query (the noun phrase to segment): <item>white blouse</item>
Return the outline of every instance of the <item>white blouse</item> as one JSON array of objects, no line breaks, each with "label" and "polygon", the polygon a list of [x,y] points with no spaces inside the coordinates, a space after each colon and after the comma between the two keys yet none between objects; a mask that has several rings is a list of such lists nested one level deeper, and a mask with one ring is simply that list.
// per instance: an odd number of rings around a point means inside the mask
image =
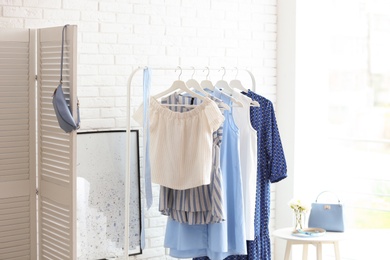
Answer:
[{"label": "white blouse", "polygon": [[[207,185],[211,183],[213,132],[217,130],[225,119],[216,104],[211,99],[207,98],[199,105],[195,106],[192,110],[185,112],[176,112],[159,103],[155,98],[151,97],[149,111],[150,133],[150,162],[152,182],[173,189],[180,190],[192,188],[203,185]],[[139,109],[134,114],[133,118],[137,121],[142,124],[143,108],[142,104]]]},{"label": "white blouse", "polygon": [[244,196],[244,204],[246,236],[246,240],[254,240],[255,233],[254,229],[256,197],[257,169],[257,131],[252,127],[250,119],[250,104],[252,100],[248,97],[242,94],[234,92],[232,96],[243,103],[243,107],[233,107],[233,112],[232,110],[234,120],[240,132],[240,154],[241,170]]}]

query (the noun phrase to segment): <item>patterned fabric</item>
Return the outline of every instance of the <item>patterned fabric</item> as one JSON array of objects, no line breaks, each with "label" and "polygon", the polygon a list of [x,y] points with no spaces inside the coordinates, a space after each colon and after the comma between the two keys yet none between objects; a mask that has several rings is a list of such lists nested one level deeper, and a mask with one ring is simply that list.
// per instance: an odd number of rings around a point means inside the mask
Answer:
[{"label": "patterned fabric", "polygon": [[[255,241],[247,241],[247,255],[236,255],[227,257],[226,260],[271,260],[270,236],[268,227],[270,215],[270,183],[278,182],[287,177],[287,169],[286,162],[278,129],[272,102],[261,96],[249,90],[246,95],[259,102],[260,107],[251,107],[251,121],[253,128],[257,130],[258,138],[258,158],[257,181],[256,200],[255,225]],[[202,257],[194,259],[198,260],[204,260],[208,257]]]},{"label": "patterned fabric", "polygon": [[[212,177],[210,185],[206,185],[184,190],[176,190],[161,186],[160,189],[159,211],[163,214],[171,217],[172,219],[181,223],[186,223],[191,225],[202,224],[218,223],[224,220],[224,216],[222,206],[222,182],[219,159],[220,153],[220,147],[223,131],[222,125],[218,130],[213,133],[213,166],[211,176]],[[193,107],[179,106],[169,106],[169,104],[182,104],[197,105],[201,103],[201,100],[188,96],[179,95],[176,93],[175,93],[161,100],[161,104],[166,104],[170,110],[178,112],[185,112],[190,111]],[[218,105],[221,111],[223,112],[224,108],[220,106],[222,101],[211,97]]]}]

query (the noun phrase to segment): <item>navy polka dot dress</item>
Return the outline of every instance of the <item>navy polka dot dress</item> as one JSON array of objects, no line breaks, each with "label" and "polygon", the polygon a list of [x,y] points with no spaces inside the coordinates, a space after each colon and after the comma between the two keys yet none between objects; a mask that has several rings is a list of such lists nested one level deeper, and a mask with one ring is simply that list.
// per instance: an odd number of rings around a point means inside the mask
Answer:
[{"label": "navy polka dot dress", "polygon": [[[229,260],[271,260],[271,251],[269,229],[268,229],[270,214],[270,184],[277,182],[287,177],[287,167],[282,145],[278,129],[272,102],[265,98],[249,90],[245,95],[259,102],[260,107],[251,107],[250,114],[252,127],[257,131],[258,141],[258,152],[257,181],[256,201],[255,224],[255,240],[251,241],[247,241],[247,255],[233,255],[224,259]],[[193,258],[199,260],[204,260],[209,259],[208,257]]]}]

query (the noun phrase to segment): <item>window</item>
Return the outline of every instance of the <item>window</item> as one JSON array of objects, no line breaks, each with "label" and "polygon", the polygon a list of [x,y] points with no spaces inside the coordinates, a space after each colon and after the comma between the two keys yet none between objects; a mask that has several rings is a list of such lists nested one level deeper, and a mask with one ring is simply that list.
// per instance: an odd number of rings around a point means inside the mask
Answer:
[{"label": "window", "polygon": [[[295,170],[296,195],[309,194],[308,199],[313,201],[318,193],[324,190],[333,190],[346,206],[346,225],[348,230],[356,233],[351,242],[346,241],[341,251],[343,259],[361,260],[366,259],[385,259],[386,238],[390,235],[390,64],[390,3],[382,0],[334,0],[297,3],[297,26],[296,75],[297,79],[295,97],[296,119],[295,156],[294,160]],[[378,249],[373,252],[372,248]]]},{"label": "window", "polygon": [[[328,123],[330,140],[334,148],[331,154],[331,161],[335,162],[329,170],[340,176],[344,176],[336,188],[345,193],[345,197],[351,210],[349,218],[350,226],[358,228],[390,228],[390,91],[390,48],[390,6],[386,1],[333,1],[333,20],[330,38],[331,42],[330,48],[331,61],[329,68],[329,112]],[[339,185],[343,183],[347,183],[353,179],[353,185]]]}]

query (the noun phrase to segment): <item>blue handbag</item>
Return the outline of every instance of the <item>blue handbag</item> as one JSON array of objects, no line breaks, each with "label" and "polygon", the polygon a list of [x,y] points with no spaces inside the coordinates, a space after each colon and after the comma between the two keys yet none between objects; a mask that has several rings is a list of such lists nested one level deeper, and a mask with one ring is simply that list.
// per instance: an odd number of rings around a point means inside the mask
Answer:
[{"label": "blue handbag", "polygon": [[330,192],[328,191],[322,191],[317,197],[314,203],[312,203],[309,217],[308,226],[311,228],[322,228],[327,231],[336,232],[344,232],[344,219],[343,206],[340,202],[339,198],[334,194],[337,197],[338,203],[317,203],[318,199],[323,193]]},{"label": "blue handbag", "polygon": [[71,112],[70,103],[67,101],[63,92],[62,85],[63,58],[64,44],[64,38],[65,30],[68,25],[64,25],[62,33],[62,41],[61,58],[60,79],[60,83],[53,93],[53,97],[52,101],[57,120],[61,128],[67,133],[71,132],[78,129],[80,121],[79,110],[79,102],[77,102],[77,122],[75,121]]},{"label": "blue handbag", "polygon": [[76,124],[71,112],[70,106],[66,100],[62,89],[62,84],[59,84],[59,85],[54,92],[53,97],[53,105],[54,109],[60,128],[62,129],[67,133],[71,132],[78,129],[79,127],[80,118],[79,113],[79,106],[77,102],[77,106],[78,120]]}]

